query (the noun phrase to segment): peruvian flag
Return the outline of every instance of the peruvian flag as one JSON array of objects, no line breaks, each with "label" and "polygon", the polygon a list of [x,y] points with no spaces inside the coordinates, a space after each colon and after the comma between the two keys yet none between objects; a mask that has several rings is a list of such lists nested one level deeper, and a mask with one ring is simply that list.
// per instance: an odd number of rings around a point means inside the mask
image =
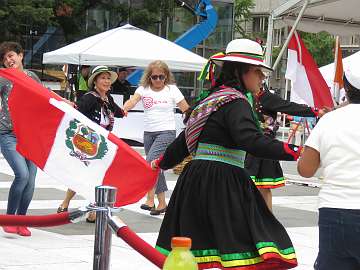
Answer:
[{"label": "peruvian flag", "polygon": [[322,108],[325,106],[329,107],[333,107],[334,105],[330,90],[319,70],[317,65],[301,39],[297,32],[295,31],[288,46],[288,53],[287,68],[285,78],[291,80],[291,95],[290,97],[291,101],[302,104],[306,104],[311,107]]},{"label": "peruvian flag", "polygon": [[95,186],[104,185],[112,186],[117,188],[116,206],[122,206],[136,202],[144,196],[155,185],[157,174],[140,155],[125,143],[114,135],[90,120],[65,102],[58,96],[30,78],[22,72],[15,69],[0,69],[0,76],[10,81],[13,85],[9,98],[9,106],[15,134],[17,138],[17,150],[25,157],[31,160],[46,173],[80,194],[90,201],[94,201]]}]

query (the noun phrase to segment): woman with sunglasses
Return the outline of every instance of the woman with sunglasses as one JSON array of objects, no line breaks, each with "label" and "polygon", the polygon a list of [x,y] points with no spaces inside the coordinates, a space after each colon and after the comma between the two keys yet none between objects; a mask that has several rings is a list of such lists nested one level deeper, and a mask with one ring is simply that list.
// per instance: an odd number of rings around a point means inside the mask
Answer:
[{"label": "woman with sunglasses", "polygon": [[[176,105],[183,113],[190,107],[181,92],[174,84],[174,78],[166,63],[158,60],[149,64],[144,73],[141,79],[140,84],[135,93],[124,105],[125,112],[131,110],[141,99],[144,109],[144,145],[147,161],[149,162],[160,157],[164,153],[166,148],[176,137],[174,109]],[[148,192],[146,202],[140,206],[144,210],[149,210],[151,215],[159,215],[166,212],[167,205],[165,199],[165,192],[167,188],[164,172],[160,172],[157,183],[154,189]],[[156,193],[159,203],[155,208],[154,199]]]}]

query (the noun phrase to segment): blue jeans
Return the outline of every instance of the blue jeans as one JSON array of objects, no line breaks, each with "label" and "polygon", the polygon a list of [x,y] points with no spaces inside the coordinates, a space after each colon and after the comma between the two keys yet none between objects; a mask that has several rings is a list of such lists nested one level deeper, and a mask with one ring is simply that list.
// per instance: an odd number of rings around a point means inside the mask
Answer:
[{"label": "blue jeans", "polygon": [[360,269],[360,210],[329,208],[319,208],[319,251],[317,259],[314,266],[315,270],[356,270]]},{"label": "blue jeans", "polygon": [[14,173],[15,177],[11,186],[8,197],[7,214],[12,215],[16,214],[21,215],[25,215],[27,211],[33,196],[35,184],[35,180],[37,168],[31,161],[26,159],[16,151],[16,136],[12,133],[6,133],[4,134],[0,134],[0,143],[1,151],[4,157],[12,169]]}]

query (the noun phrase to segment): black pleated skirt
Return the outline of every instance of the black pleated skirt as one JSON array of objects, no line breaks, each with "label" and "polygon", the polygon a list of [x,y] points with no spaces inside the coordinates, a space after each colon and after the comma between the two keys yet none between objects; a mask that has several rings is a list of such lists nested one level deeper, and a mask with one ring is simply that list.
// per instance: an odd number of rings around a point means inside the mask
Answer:
[{"label": "black pleated skirt", "polygon": [[166,255],[171,251],[171,237],[176,236],[183,236],[192,238],[192,251],[199,265],[199,269],[217,268],[224,269],[240,269],[244,270],[267,269],[290,269],[297,265],[296,255],[290,239],[285,229],[268,209],[260,193],[246,171],[242,168],[216,161],[198,160],[192,160],[185,167],[177,182],[169,203],[159,234],[156,247],[159,251]]},{"label": "black pleated skirt", "polygon": [[272,189],[280,187],[285,185],[285,180],[281,166],[278,160],[274,160],[258,158],[248,153],[245,160],[245,167],[255,184],[259,188],[267,188]]}]

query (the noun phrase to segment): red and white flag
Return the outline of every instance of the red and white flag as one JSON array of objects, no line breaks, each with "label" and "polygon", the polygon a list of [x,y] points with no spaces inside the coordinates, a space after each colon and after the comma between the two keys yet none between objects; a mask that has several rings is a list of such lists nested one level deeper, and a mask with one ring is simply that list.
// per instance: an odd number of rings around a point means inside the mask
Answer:
[{"label": "red and white flag", "polygon": [[287,68],[285,78],[291,80],[291,93],[290,100],[302,104],[306,104],[312,107],[323,108],[324,106],[333,107],[334,104],[329,87],[328,87],[313,58],[305,46],[297,32],[295,31],[290,41],[288,48],[288,53]]},{"label": "red and white flag", "polygon": [[336,37],[335,52],[335,60],[334,65],[335,63],[334,78],[334,91],[333,95],[336,101],[339,102],[340,96],[340,91],[344,86],[343,77],[344,71],[343,67],[342,54],[342,50],[340,46],[339,37]]},{"label": "red and white flag", "polygon": [[92,121],[66,103],[58,96],[16,69],[0,69],[0,76],[10,81],[13,85],[9,98],[9,106],[15,134],[17,138],[17,149],[22,155],[31,160],[46,173],[80,194],[90,201],[94,201],[95,186],[104,185],[109,185],[117,188],[116,206],[121,206],[137,202],[153,187],[156,181],[157,174],[139,154],[117,137]]}]

